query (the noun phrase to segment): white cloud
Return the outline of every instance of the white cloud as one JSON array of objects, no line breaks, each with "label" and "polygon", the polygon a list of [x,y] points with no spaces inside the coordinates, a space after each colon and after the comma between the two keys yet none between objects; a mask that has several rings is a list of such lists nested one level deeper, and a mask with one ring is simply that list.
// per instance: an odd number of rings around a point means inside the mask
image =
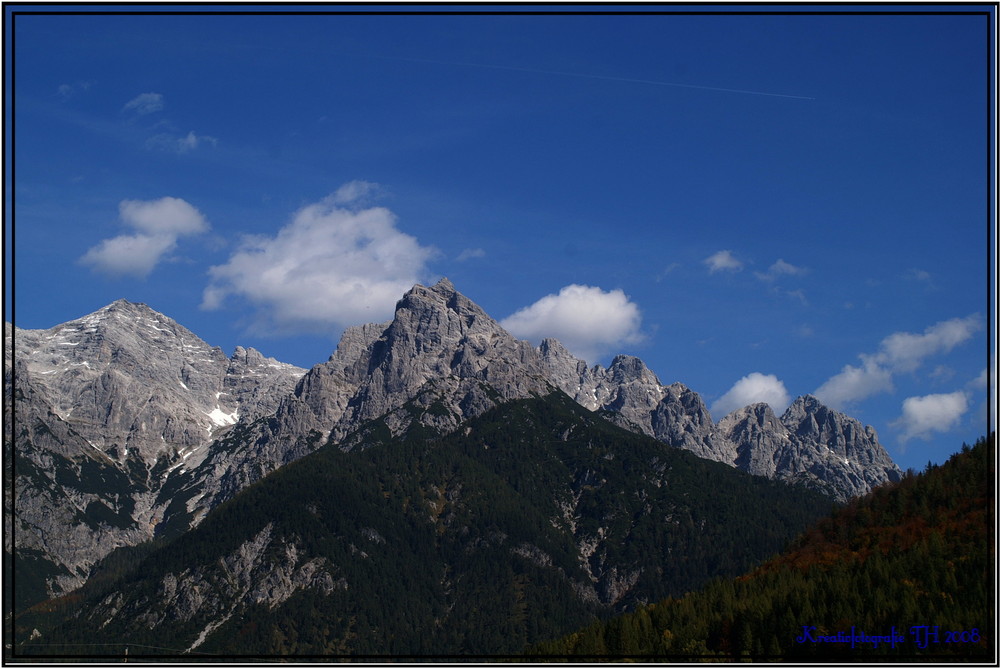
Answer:
[{"label": "white cloud", "polygon": [[124,105],[123,111],[132,111],[140,115],[146,115],[164,109],[163,95],[158,93],[144,93],[135,97]]},{"label": "white cloud", "polygon": [[165,197],[158,200],[149,201],[133,200],[123,200],[119,205],[120,218],[126,223],[147,234],[163,234],[177,236],[183,236],[201,233],[207,231],[209,227],[202,214],[194,207],[182,199],[170,197]]},{"label": "white cloud", "polygon": [[462,250],[456,258],[457,261],[462,262],[475,258],[483,258],[486,254],[482,248],[467,248]]},{"label": "white cloud", "polygon": [[808,271],[805,268],[799,267],[786,262],[782,259],[778,259],[766,272],[754,272],[757,278],[766,282],[773,282],[783,276],[790,276],[803,275]]},{"label": "white cloud", "polygon": [[355,211],[342,208],[345,193],[339,192],[321,201],[303,208],[274,237],[254,236],[245,238],[226,263],[209,268],[210,281],[204,292],[202,308],[218,309],[229,296],[243,297],[258,308],[257,328],[274,333],[329,332],[351,325],[384,320],[392,315],[396,301],[416,283],[427,280],[426,262],[438,251],[420,245],[415,238],[397,230],[395,217],[389,210],[379,207]]},{"label": "white cloud", "polygon": [[959,391],[948,394],[935,394],[907,398],[902,402],[902,416],[891,425],[903,431],[899,439],[903,443],[914,438],[929,440],[934,432],[944,433],[953,428],[968,409],[968,398],[964,392]]},{"label": "white cloud", "polygon": [[711,411],[718,419],[737,409],[756,403],[768,403],[775,413],[780,415],[791,404],[791,398],[784,385],[775,375],[767,375],[757,372],[753,372],[737,381],[730,390],[712,404]]},{"label": "white cloud", "polygon": [[734,257],[730,250],[721,250],[710,256],[703,261],[709,268],[709,273],[715,273],[719,271],[740,271],[743,267],[743,263]]},{"label": "white cloud", "polygon": [[813,393],[820,401],[834,409],[843,409],[846,404],[864,399],[872,395],[893,390],[892,375],[890,371],[882,367],[870,357],[862,356],[863,364],[860,368],[849,364],[844,366],[841,372],[830,378]]},{"label": "white cloud", "polygon": [[81,257],[80,262],[108,275],[117,276],[130,275],[139,278],[147,277],[163,255],[176,247],[176,238],[168,235],[123,235],[104,240],[100,244],[89,249],[85,255]]},{"label": "white cloud", "polygon": [[814,392],[815,396],[832,408],[840,409],[850,402],[858,401],[878,393],[893,391],[892,375],[915,371],[931,356],[949,352],[956,346],[970,339],[982,327],[980,315],[974,314],[964,318],[957,318],[937,323],[925,329],[923,334],[899,332],[890,335],[881,340],[878,353],[859,355],[863,363],[861,367],[846,365],[841,372],[830,378]]},{"label": "white cloud", "polygon": [[358,204],[372,200],[383,193],[383,187],[378,184],[360,180],[353,180],[341,186],[331,197],[332,202],[339,205]]},{"label": "white cloud", "polygon": [[894,370],[903,372],[912,371],[919,367],[926,358],[935,354],[948,352],[956,346],[970,339],[973,334],[981,329],[982,325],[978,315],[971,315],[965,318],[957,318],[941,322],[927,328],[921,335],[902,332],[893,334],[882,340],[878,357],[880,362],[884,363]]},{"label": "white cloud", "polygon": [[119,205],[119,214],[123,223],[136,229],[139,233],[122,235],[105,240],[88,250],[79,260],[81,264],[88,265],[97,271],[113,276],[133,276],[139,278],[147,277],[166,253],[175,249],[178,237],[195,235],[208,231],[209,225],[199,211],[182,199],[169,197],[151,201],[123,200]]},{"label": "white cloud", "polygon": [[562,288],[558,294],[550,294],[502,320],[500,324],[514,335],[537,343],[544,338],[556,338],[575,355],[593,363],[603,354],[622,344],[636,343],[642,340],[640,310],[620,289],[605,291],[598,287],[572,284]]}]

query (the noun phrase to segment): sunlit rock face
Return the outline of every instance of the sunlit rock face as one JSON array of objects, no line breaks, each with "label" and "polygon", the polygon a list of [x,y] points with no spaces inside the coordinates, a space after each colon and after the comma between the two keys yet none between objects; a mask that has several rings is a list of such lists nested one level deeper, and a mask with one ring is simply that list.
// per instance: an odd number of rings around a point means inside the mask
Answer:
[{"label": "sunlit rock face", "polygon": [[759,403],[734,411],[719,422],[720,431],[735,444],[738,455],[735,465],[753,474],[805,483],[823,490],[842,501],[866,493],[879,484],[900,479],[901,472],[880,443],[874,429],[823,405],[814,397],[808,395],[797,398],[778,420],[767,404]]},{"label": "sunlit rock face", "polygon": [[240,348],[230,358],[169,318],[142,304],[119,300],[87,316],[44,330],[24,330],[5,323],[5,389],[16,424],[13,441],[5,441],[6,450],[16,449],[16,462],[10,469],[9,507],[16,508],[15,520],[7,516],[22,554],[32,549],[53,565],[46,585],[49,595],[80,586],[96,562],[118,546],[136,544],[153,536],[166,508],[161,492],[168,480],[201,463],[215,440],[226,433],[241,417],[253,419],[274,412],[282,396],[289,394],[305,370],[261,356],[256,350]]}]

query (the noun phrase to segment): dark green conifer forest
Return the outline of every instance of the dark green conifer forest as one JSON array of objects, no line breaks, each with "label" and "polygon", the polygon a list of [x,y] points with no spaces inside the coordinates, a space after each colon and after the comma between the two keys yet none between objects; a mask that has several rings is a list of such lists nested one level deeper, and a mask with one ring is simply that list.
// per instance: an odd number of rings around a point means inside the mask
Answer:
[{"label": "dark green conifer forest", "polygon": [[[531,657],[562,656],[597,659],[627,656],[683,660],[735,660],[856,662],[918,659],[996,661],[994,592],[996,584],[995,523],[995,437],[964,447],[947,462],[877,489],[822,520],[798,538],[790,549],[740,577],[719,579],[693,593],[667,599],[605,622],[597,623],[555,641],[537,644],[530,652]],[[873,636],[895,639],[875,641]]]}]

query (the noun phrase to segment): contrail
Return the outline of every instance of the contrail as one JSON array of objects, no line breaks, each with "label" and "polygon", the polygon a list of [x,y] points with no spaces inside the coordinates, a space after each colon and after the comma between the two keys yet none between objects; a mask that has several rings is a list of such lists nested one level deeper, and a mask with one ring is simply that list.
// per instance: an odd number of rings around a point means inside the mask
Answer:
[{"label": "contrail", "polygon": [[677,83],[640,79],[548,70],[497,65],[443,61],[402,57],[374,56],[383,59],[419,63],[480,68],[512,71],[559,76],[592,79],[650,85],[704,90],[793,99],[810,100],[815,100],[815,97],[739,89]]}]

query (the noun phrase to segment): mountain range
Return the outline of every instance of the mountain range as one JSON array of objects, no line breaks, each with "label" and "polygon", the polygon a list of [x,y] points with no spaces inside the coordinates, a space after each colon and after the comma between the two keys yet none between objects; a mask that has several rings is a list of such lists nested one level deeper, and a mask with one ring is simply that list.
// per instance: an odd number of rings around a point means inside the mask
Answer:
[{"label": "mountain range", "polygon": [[[308,370],[267,358],[252,348],[239,347],[229,356],[150,307],[119,300],[89,315],[46,330],[24,330],[5,323],[5,489],[6,551],[15,561],[14,607],[19,609],[80,588],[111,553],[154,540],[180,540],[225,504],[280,469],[322,450],[360,465],[362,454],[382,445],[468,438],[472,421],[527,401],[561,406],[567,435],[612,428],[646,439],[664,453],[643,459],[646,479],[665,480],[652,459],[685,450],[735,473],[779,481],[802,495],[808,487],[839,503],[901,476],[873,429],[806,396],[797,398],[779,418],[766,403],[743,407],[715,422],[698,393],[677,382],[665,386],[637,357],[619,355],[607,367],[586,365],[552,338],[537,347],[515,338],[444,278],[433,287],[415,286],[401,297],[392,322],[348,328],[330,358]],[[601,609],[659,594],[656,586],[620,568],[606,555],[601,565],[562,582],[576,598]],[[574,546],[566,566],[600,553],[605,536],[573,528],[581,491],[595,482],[584,478],[547,501],[561,508],[556,519]],[[340,580],[316,562],[297,559],[298,570],[282,576],[301,589],[337,590]],[[302,553],[303,547],[289,537],[276,543],[266,522],[252,538],[234,543]],[[454,489],[428,482],[442,493],[441,509]],[[593,466],[565,473],[574,476],[597,475]]]}]

